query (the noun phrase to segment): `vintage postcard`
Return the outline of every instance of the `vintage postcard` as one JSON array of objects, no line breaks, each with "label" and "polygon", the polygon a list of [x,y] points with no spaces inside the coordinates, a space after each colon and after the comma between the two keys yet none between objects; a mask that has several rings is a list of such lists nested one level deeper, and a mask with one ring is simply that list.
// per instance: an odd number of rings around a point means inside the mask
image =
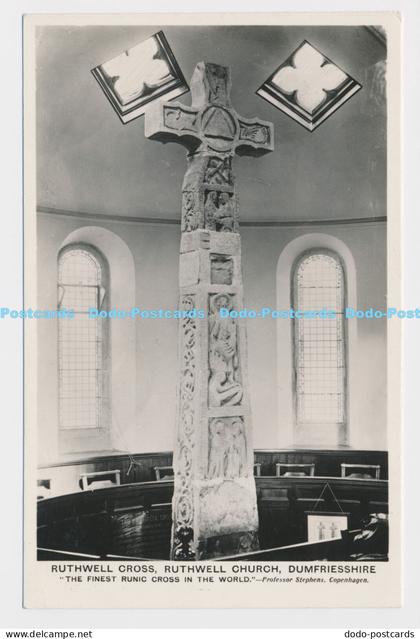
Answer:
[{"label": "vintage postcard", "polygon": [[25,540],[24,606],[31,608],[396,607],[401,605],[400,321],[416,312],[400,304],[400,19],[397,13],[29,15],[24,17],[25,267],[25,308],[1,311],[25,319]]}]

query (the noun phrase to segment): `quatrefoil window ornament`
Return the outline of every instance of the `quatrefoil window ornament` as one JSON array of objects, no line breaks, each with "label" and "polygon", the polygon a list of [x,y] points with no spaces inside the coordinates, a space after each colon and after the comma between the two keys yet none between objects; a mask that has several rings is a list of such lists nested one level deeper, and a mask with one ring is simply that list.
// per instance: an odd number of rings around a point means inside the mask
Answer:
[{"label": "quatrefoil window ornament", "polygon": [[156,100],[163,98],[170,100],[186,92],[189,89],[162,30],[142,42],[94,68],[92,72],[123,123],[128,122],[142,115],[150,104]]},{"label": "quatrefoil window ornament", "polygon": [[268,79],[258,90],[257,94],[264,98],[308,129],[312,131],[330,116],[361,88],[360,84],[307,41],[303,41],[300,45],[291,55]]}]

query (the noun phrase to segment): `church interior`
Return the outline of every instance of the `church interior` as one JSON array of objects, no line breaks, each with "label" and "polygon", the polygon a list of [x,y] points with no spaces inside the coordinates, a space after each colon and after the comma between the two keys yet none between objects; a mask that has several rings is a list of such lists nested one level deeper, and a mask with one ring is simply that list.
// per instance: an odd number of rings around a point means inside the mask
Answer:
[{"label": "church interior", "polygon": [[[244,305],[245,309],[288,309],[313,302],[322,308],[338,303],[338,321],[315,320],[308,331],[294,318],[248,318],[243,322],[247,335],[242,364],[249,388],[251,463],[258,513],[258,545],[244,548],[243,560],[386,558],[388,507],[387,401],[387,332],[385,319],[343,318],[344,309],[386,309],[387,275],[386,100],[385,89],[386,37],[380,28],[360,26],[266,26],[94,25],[38,27],[36,69],[37,241],[37,304],[40,309],[74,308],[79,315],[92,306],[110,309],[177,309],[179,302],[179,250],[181,238],[182,185],[187,167],[186,149],[180,144],[162,144],[144,135],[146,113],[123,125],[91,70],[162,30],[188,85],[200,60],[231,69],[231,105],[241,117],[273,123],[273,150],[259,157],[238,154],[232,159],[237,193]],[[166,559],[170,557],[180,345],[178,319],[136,317],[81,320],[39,320],[37,324],[38,559]],[[311,131],[257,92],[267,79],[305,40],[360,84],[360,89]],[[360,545],[364,526],[372,527],[374,544]],[[175,100],[190,108],[192,94],[187,90]],[[207,556],[229,559],[232,551]]]}]

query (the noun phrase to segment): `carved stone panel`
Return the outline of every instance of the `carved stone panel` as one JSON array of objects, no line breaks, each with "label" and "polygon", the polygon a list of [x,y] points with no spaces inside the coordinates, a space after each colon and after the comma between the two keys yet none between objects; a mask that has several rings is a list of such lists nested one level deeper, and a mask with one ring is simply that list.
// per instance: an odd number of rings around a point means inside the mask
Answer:
[{"label": "carved stone panel", "polygon": [[208,479],[228,479],[232,480],[248,476],[247,453],[246,444],[245,429],[243,418],[239,416],[233,417],[217,417],[211,420],[209,424],[208,466],[207,475]]},{"label": "carved stone panel", "polygon": [[191,252],[180,254],[179,273],[179,282],[181,287],[194,285],[199,283],[200,277],[200,259],[198,251],[191,251]]},{"label": "carved stone panel", "polygon": [[218,482],[202,488],[200,492],[200,537],[208,537],[236,534],[240,531],[251,531],[257,529],[258,523],[256,504],[252,489],[245,487],[246,479],[241,482],[229,481]]},{"label": "carved stone panel", "polygon": [[269,126],[257,123],[250,124],[239,120],[240,132],[239,139],[242,141],[251,141],[255,143],[262,144],[271,145],[271,130]]},{"label": "carved stone panel", "polygon": [[222,107],[211,105],[201,113],[201,123],[202,133],[206,141],[209,148],[217,152],[230,152],[234,146],[234,142],[237,131],[237,123],[235,118],[231,111]]},{"label": "carved stone panel", "polygon": [[208,63],[205,69],[205,77],[208,93],[207,98],[209,103],[221,103],[225,105],[228,104],[229,88],[229,69],[216,64]]},{"label": "carved stone panel", "polygon": [[199,62],[197,65],[191,80],[192,101],[194,106],[201,107],[211,104],[221,104],[227,106],[230,104],[230,76],[229,69],[216,64]]},{"label": "carved stone panel", "polygon": [[233,187],[232,160],[231,155],[223,157],[217,156],[212,156],[208,158],[207,165],[204,175],[204,182],[211,185],[226,186]]},{"label": "carved stone panel", "polygon": [[233,309],[234,296],[222,293],[210,295],[209,304],[209,375],[208,398],[210,407],[231,406],[240,405],[243,397],[243,390],[240,373],[238,334],[236,319],[229,317],[224,318],[220,316],[220,308]]},{"label": "carved stone panel", "polygon": [[[172,551],[173,559],[184,560],[192,559],[194,555],[193,546],[193,531],[194,511],[192,485],[192,479],[194,420],[195,416],[194,403],[194,395],[196,384],[196,356],[195,352],[197,335],[197,323],[194,318],[186,317],[181,322],[181,358],[179,401],[179,420],[177,441],[174,496],[173,509],[173,538]],[[181,297],[180,309],[184,311],[192,311],[195,307],[195,295],[185,295]]]},{"label": "carved stone panel", "polygon": [[210,283],[214,284],[231,285],[233,280],[233,270],[234,268],[233,259],[224,255],[216,254],[210,254]]},{"label": "carved stone panel", "polygon": [[173,107],[168,105],[164,105],[164,125],[169,128],[180,131],[190,131],[197,132],[197,113],[185,110],[180,107]]},{"label": "carved stone panel", "polygon": [[224,232],[236,232],[235,207],[235,199],[233,194],[224,191],[208,190],[205,194],[204,212],[205,218],[205,228],[210,230]]},{"label": "carved stone panel", "polygon": [[253,531],[237,532],[233,534],[217,535],[213,537],[209,537],[199,542],[198,547],[197,555],[200,559],[204,558],[209,559],[224,556],[230,556],[243,553],[247,553],[255,551],[259,549],[259,541],[257,531]]}]

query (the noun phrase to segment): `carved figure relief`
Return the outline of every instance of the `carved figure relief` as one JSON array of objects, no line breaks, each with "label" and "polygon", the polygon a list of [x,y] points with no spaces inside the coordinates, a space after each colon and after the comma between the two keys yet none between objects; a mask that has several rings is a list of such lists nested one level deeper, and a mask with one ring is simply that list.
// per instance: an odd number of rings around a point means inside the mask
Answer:
[{"label": "carved figure relief", "polygon": [[[193,447],[194,417],[194,406],[193,401],[196,382],[196,368],[195,353],[197,325],[195,318],[185,317],[182,321],[181,327],[182,357],[180,375],[179,399],[180,413],[179,429],[177,439],[177,448],[174,461],[175,469],[175,488],[173,516],[174,522],[172,552],[174,558],[192,559],[194,554],[192,549],[193,537],[193,497],[191,483]],[[195,300],[193,295],[186,295],[181,298],[180,309],[189,312],[195,308]]]},{"label": "carved figure relief", "polygon": [[210,157],[208,160],[207,167],[204,176],[204,183],[210,184],[231,186],[233,185],[232,166],[232,159],[230,155],[226,157]]},{"label": "carved figure relief", "polygon": [[212,371],[209,382],[209,403],[211,407],[216,407],[226,405],[240,405],[243,395],[243,390],[240,383],[231,380],[226,372],[215,370],[217,371]]},{"label": "carved figure relief", "polygon": [[178,107],[164,107],[164,124],[169,128],[176,130],[187,130],[196,131],[197,127],[196,125],[197,115],[196,113],[192,113],[185,111]]},{"label": "carved figure relief", "polygon": [[227,452],[227,461],[226,476],[229,478],[241,477],[246,476],[246,443],[243,422],[241,418],[237,417],[232,419],[232,420],[229,432],[229,446]]},{"label": "carved figure relief", "polygon": [[221,255],[215,254],[211,254],[210,259],[210,278],[211,284],[216,284],[231,285],[233,280],[233,262],[232,258]]},{"label": "carved figure relief", "polygon": [[225,476],[226,460],[226,452],[227,446],[226,441],[226,427],[223,419],[215,419],[210,425],[210,441],[209,452],[208,475],[209,478],[217,478]]},{"label": "carved figure relief", "polygon": [[247,458],[246,443],[243,419],[241,417],[225,418],[214,418],[209,425],[209,442],[208,465],[208,471],[207,475],[209,479],[218,479],[222,478],[230,480],[247,476]]},{"label": "carved figure relief", "polygon": [[199,226],[200,221],[198,208],[196,205],[196,192],[192,191],[184,191],[183,193],[182,216],[181,231],[186,232],[196,230]]},{"label": "carved figure relief", "polygon": [[232,194],[226,192],[208,191],[205,200],[205,227],[210,230],[225,232],[233,232],[235,227],[234,202]]},{"label": "carved figure relief", "polygon": [[215,64],[207,63],[206,66],[206,73],[205,75],[208,92],[208,102],[214,102],[226,104],[228,98],[227,91],[228,72],[227,69]]},{"label": "carved figure relief", "polygon": [[232,296],[225,294],[218,294],[210,296],[209,337],[209,407],[216,407],[226,405],[240,405],[243,394],[243,389],[240,381],[237,332],[236,320],[230,317],[222,318],[219,312],[221,308],[232,309]]}]

